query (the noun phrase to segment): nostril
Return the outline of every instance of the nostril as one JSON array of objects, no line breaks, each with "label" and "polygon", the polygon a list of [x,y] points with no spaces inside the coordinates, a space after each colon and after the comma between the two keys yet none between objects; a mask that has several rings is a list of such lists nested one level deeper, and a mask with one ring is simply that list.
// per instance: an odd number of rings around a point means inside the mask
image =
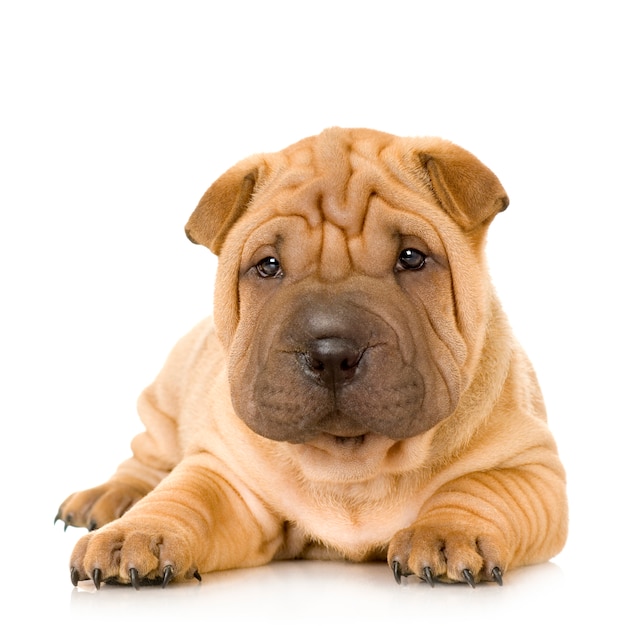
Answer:
[{"label": "nostril", "polygon": [[319,372],[324,371],[325,367],[323,362],[317,359],[313,358],[310,354],[306,354],[305,357],[307,365],[310,369],[314,371]]},{"label": "nostril", "polygon": [[352,370],[357,367],[358,363],[360,359],[360,354],[355,356],[355,358],[349,360],[345,358],[340,364],[340,368],[344,371],[348,371]]},{"label": "nostril", "polygon": [[351,380],[356,373],[363,354],[364,349],[356,346],[349,340],[338,337],[330,337],[315,340],[310,343],[307,352],[303,355],[306,368],[312,373],[324,384],[329,386]]},{"label": "nostril", "polygon": [[[305,357],[307,365],[310,369],[317,372],[321,372],[334,366],[332,361],[325,361],[314,358],[307,354]],[[358,366],[358,362],[360,359],[360,354],[357,358],[349,359],[343,359],[339,364],[339,369],[344,372],[349,372]]]}]

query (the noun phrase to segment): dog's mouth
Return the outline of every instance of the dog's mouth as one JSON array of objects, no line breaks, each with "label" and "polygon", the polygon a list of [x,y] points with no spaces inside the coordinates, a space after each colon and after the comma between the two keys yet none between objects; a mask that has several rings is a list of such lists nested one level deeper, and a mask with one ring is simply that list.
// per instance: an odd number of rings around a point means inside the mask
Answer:
[{"label": "dog's mouth", "polygon": [[366,438],[366,434],[362,434],[355,436],[342,436],[330,435],[328,436],[333,437],[336,444],[342,447],[358,447],[364,443]]},{"label": "dog's mouth", "polygon": [[322,432],[308,442],[294,446],[294,453],[302,470],[308,478],[315,481],[346,482],[361,481],[370,478],[378,473],[383,466],[390,450],[396,445],[396,441],[371,431],[365,432],[351,431],[340,432]]},{"label": "dog's mouth", "polygon": [[324,450],[332,454],[337,454],[342,455],[347,454],[351,455],[355,453],[367,450],[369,446],[377,437],[372,433],[366,433],[354,434],[350,433],[346,434],[339,434],[324,432],[306,443],[316,448]]},{"label": "dog's mouth", "polygon": [[322,445],[345,450],[356,449],[364,446],[372,438],[374,434],[368,430],[366,426],[350,416],[337,411],[332,413],[319,423],[318,428],[318,433],[315,438],[320,441]]}]

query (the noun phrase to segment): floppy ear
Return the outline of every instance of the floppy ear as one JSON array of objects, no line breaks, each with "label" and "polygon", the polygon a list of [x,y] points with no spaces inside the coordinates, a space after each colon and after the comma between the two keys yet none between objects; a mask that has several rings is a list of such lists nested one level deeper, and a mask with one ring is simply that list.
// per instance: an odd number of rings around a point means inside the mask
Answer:
[{"label": "floppy ear", "polygon": [[218,255],[228,231],[245,210],[250,201],[259,176],[258,167],[258,160],[247,159],[231,168],[213,183],[203,196],[186,224],[185,231],[189,239],[194,243],[206,245],[214,254]]},{"label": "floppy ear", "polygon": [[481,225],[487,225],[497,213],[506,209],[509,203],[507,195],[498,178],[472,154],[456,145],[439,139],[426,149],[417,151],[417,157],[428,176],[432,190],[440,204],[465,231],[470,231]]}]

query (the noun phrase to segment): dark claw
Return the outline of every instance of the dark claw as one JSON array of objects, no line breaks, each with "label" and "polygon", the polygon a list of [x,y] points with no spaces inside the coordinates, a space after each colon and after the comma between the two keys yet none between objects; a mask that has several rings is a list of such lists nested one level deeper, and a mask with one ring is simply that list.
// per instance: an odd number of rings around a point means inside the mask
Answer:
[{"label": "dark claw", "polygon": [[99,568],[95,568],[92,573],[92,578],[94,585],[95,586],[98,591],[100,588],[102,577],[102,573],[100,569]]},{"label": "dark claw", "polygon": [[202,580],[202,578],[199,572],[196,570],[193,575],[195,579],[196,578],[200,583]]},{"label": "dark claw", "polygon": [[431,568],[429,567],[425,567],[422,571],[423,576],[422,577],[430,586],[434,588],[435,584],[433,577]]},{"label": "dark claw", "polygon": [[[59,520],[63,520],[62,516],[61,515],[59,511],[55,517],[54,522],[55,526]],[[64,532],[67,530],[68,526],[69,525],[67,521],[64,521]]]},{"label": "dark claw", "polygon": [[162,588],[165,588],[172,578],[173,576],[173,572],[172,567],[171,565],[167,565],[164,569],[163,571],[163,575]]},{"label": "dark claw", "polygon": [[88,531],[91,532],[97,528],[97,524],[96,521],[92,520],[89,524],[88,527]]},{"label": "dark claw", "polygon": [[499,567],[495,566],[492,570],[492,576],[496,582],[499,586],[503,586],[503,580],[502,573]]},{"label": "dark claw", "polygon": [[73,586],[77,586],[78,582],[79,582],[80,576],[79,572],[76,568],[72,567],[70,569],[71,581],[73,585]]},{"label": "dark claw", "polygon": [[464,569],[462,572],[463,577],[467,583],[469,585],[473,588],[475,588],[475,581],[472,572],[468,569]]},{"label": "dark claw", "polygon": [[399,561],[395,560],[393,560],[391,565],[394,577],[395,580],[397,584],[401,584],[402,580],[402,576],[401,567]]},{"label": "dark claw", "polygon": [[129,571],[130,580],[131,584],[136,590],[140,590],[140,585],[139,581],[138,570],[135,568],[130,568]]}]

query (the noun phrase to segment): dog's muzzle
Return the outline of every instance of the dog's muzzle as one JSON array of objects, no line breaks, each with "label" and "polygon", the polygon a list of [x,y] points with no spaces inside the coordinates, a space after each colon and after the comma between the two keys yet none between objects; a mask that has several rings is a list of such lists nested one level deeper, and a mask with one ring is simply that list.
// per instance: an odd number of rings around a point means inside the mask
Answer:
[{"label": "dog's muzzle", "polygon": [[308,442],[319,436],[330,435],[338,442],[356,444],[371,432],[398,441],[423,432],[448,415],[456,400],[442,377],[429,345],[428,326],[424,332],[414,318],[401,312],[401,307],[390,307],[373,293],[361,291],[345,291],[332,294],[312,291],[293,295],[287,290],[274,309],[275,315],[266,315],[255,331],[258,338],[245,358],[246,367],[232,373],[233,407],[252,430],[270,439],[299,443]]}]

